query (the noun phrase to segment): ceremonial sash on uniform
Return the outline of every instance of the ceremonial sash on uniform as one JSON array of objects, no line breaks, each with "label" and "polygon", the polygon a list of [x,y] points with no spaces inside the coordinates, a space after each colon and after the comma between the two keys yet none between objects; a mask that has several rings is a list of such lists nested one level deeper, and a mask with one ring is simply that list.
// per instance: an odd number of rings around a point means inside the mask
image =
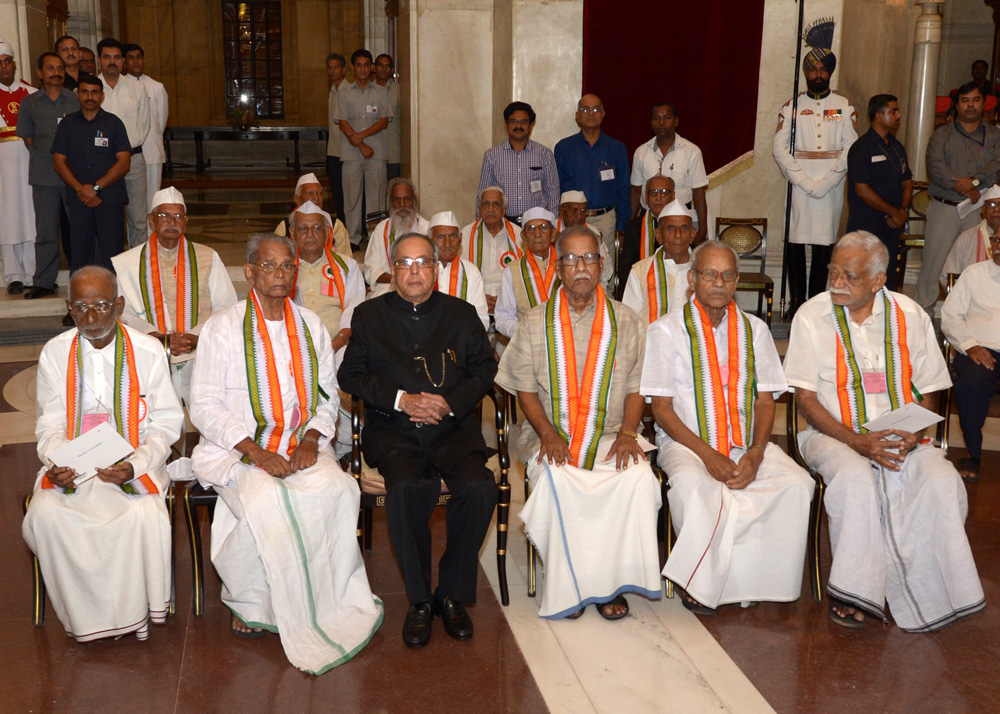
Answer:
[{"label": "ceremonial sash on uniform", "polygon": [[[320,294],[327,297],[338,297],[341,309],[346,309],[345,298],[345,280],[349,273],[349,268],[343,257],[333,251],[329,245],[324,245],[324,251],[327,262],[322,269],[322,275],[324,279],[320,287]],[[301,297],[297,291],[298,270],[297,269],[289,293],[301,305]],[[299,252],[296,251],[296,263],[299,264],[300,260]]]},{"label": "ceremonial sash on uniform", "polygon": [[[476,221],[471,230],[469,244],[469,260],[481,270],[484,251],[484,223],[481,219]],[[507,250],[501,255],[500,266],[505,267],[510,263],[522,257],[523,253],[517,245],[514,234],[513,224],[504,218],[504,226],[506,230]]]},{"label": "ceremonial sash on uniform", "polygon": [[664,259],[665,250],[660,250],[655,253],[647,275],[647,298],[650,324],[669,311],[669,296],[671,288],[671,277],[667,272]]},{"label": "ceremonial sash on uniform", "polygon": [[[284,323],[290,346],[292,371],[298,399],[298,423],[286,425],[281,392],[274,353],[264,317],[255,292],[251,290],[247,303],[244,325],[245,356],[251,407],[257,426],[253,440],[262,448],[277,453],[285,428],[292,429],[286,453],[292,454],[309,421],[316,413],[319,401],[318,358],[309,330],[298,307],[289,298],[284,301]],[[249,458],[244,456],[242,460],[249,464]]]},{"label": "ceremonial sash on uniform", "polygon": [[563,287],[557,290],[547,304],[543,323],[545,333],[552,419],[558,433],[568,444],[573,465],[592,470],[597,454],[598,443],[603,433],[617,344],[617,323],[611,303],[599,285],[595,297],[595,314],[589,342],[582,383],[578,383],[575,345],[568,303]]},{"label": "ceremonial sash on uniform", "polygon": [[20,82],[16,82],[12,86],[13,91],[0,90],[0,117],[5,125],[0,126],[0,142],[13,141],[21,141],[21,138],[16,136],[16,127],[20,105],[24,98],[28,96],[30,92],[26,87],[22,86]]},{"label": "ceremonial sash on uniform", "polygon": [[[114,410],[114,424],[119,434],[135,448],[139,447],[139,421],[146,416],[146,403],[140,396],[134,349],[128,334],[120,323],[116,323]],[[79,332],[71,342],[67,367],[66,401],[67,405],[67,437],[70,441],[81,435],[83,416],[83,361]],[[131,495],[141,495],[160,492],[155,483],[146,473],[120,486],[122,490]],[[53,484],[45,475],[40,486],[44,489],[53,489],[68,493],[75,493],[75,487],[61,488]]]},{"label": "ceremonial sash on uniform", "polygon": [[695,398],[700,439],[728,458],[731,445],[746,449],[752,436],[753,405],[758,393],[751,325],[747,317],[731,300],[727,309],[728,380],[723,384],[712,324],[697,297],[692,297],[684,305],[684,322],[690,341]]},{"label": "ceremonial sash on uniform", "polygon": [[640,260],[644,259],[654,254],[657,248],[655,233],[656,226],[654,217],[651,211],[647,209],[644,214],[641,224],[640,235]]},{"label": "ceremonial sash on uniform", "polygon": [[[192,329],[198,322],[199,303],[198,277],[197,263],[194,244],[182,235],[177,248],[177,261],[175,278],[177,295],[176,302],[174,331],[180,334],[184,334]],[[164,303],[161,285],[161,276],[158,263],[158,238],[155,231],[141,250],[139,262],[139,284],[146,316],[161,334],[168,334],[167,313]]]},{"label": "ceremonial sash on uniform", "polygon": [[[449,277],[445,292],[452,296],[467,300],[468,290],[468,276],[460,258],[456,257],[451,262],[448,268],[448,273]],[[435,290],[441,290],[438,278],[435,282]]]},{"label": "ceremonial sash on uniform", "polygon": [[[865,392],[863,375],[855,356],[847,321],[847,312],[843,306],[833,305],[833,319],[837,334],[836,357],[836,377],[842,424],[861,434],[868,431],[861,426],[868,421],[865,402]],[[883,287],[879,293],[884,305],[884,334],[886,390],[893,410],[913,401],[912,369],[906,338],[906,321],[902,310],[890,292]]]},{"label": "ceremonial sash on uniform", "polygon": [[530,308],[548,300],[553,290],[558,287],[559,280],[555,275],[555,265],[558,260],[554,246],[549,246],[548,264],[544,277],[542,274],[535,255],[530,251],[526,251],[523,258],[519,261],[520,269],[518,273],[523,282]]}]

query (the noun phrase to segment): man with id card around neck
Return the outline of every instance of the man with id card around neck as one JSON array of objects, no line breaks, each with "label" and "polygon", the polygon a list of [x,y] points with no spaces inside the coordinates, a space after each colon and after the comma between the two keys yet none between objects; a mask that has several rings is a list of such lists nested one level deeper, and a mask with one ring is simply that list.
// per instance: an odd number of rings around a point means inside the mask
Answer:
[{"label": "man with id card around neck", "polygon": [[[77,327],[48,341],[39,358],[37,382],[37,452],[42,463],[22,528],[25,541],[38,558],[51,604],[68,635],[81,642],[135,633],[140,642],[148,638],[150,620],[157,625],[165,622],[170,600],[171,530],[163,495],[169,485],[166,460],[183,424],[183,412],[172,387],[164,352],[159,342],[118,322],[125,302],[117,294],[115,275],[102,268],[90,265],[72,274],[67,305]],[[96,477],[75,483],[76,473],[71,467],[54,465],[49,457],[63,445],[106,421],[135,449],[125,461],[97,471]]]},{"label": "man with id card around neck", "polygon": [[862,628],[868,614],[887,622],[886,603],[898,627],[909,632],[928,632],[940,629],[985,608],[984,596],[964,527],[968,509],[966,490],[955,468],[926,436],[895,429],[869,431],[865,426],[889,412],[920,402],[933,409],[936,393],[952,383],[929,318],[913,299],[884,289],[888,252],[876,236],[862,231],[847,234],[837,242],[830,261],[830,289],[806,302],[794,317],[784,368],[809,427],[797,437],[803,460],[820,474],[827,486],[825,498],[833,557],[829,583],[831,621],[848,628]]}]

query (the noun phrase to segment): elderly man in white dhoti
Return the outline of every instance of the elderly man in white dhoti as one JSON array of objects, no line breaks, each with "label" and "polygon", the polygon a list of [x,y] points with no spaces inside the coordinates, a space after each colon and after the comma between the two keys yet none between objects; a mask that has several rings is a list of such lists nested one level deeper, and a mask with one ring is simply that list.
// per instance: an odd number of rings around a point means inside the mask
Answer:
[{"label": "elderly man in white dhoti", "polygon": [[[25,541],[38,558],[53,609],[69,635],[81,642],[135,633],[140,641],[148,638],[150,621],[161,625],[166,619],[170,598],[171,531],[163,495],[169,484],[165,462],[183,424],[183,412],[171,386],[168,368],[160,343],[118,322],[125,301],[117,295],[114,274],[103,268],[90,265],[75,272],[70,281],[68,307],[77,327],[48,341],[39,357],[37,381],[37,453],[43,463],[22,528]],[[98,476],[74,485],[77,474],[71,467],[54,466],[49,456],[61,446],[107,421],[136,449],[124,462],[97,471]]]},{"label": "elderly man in white dhoti", "polygon": [[122,322],[139,331],[170,342],[172,382],[179,397],[185,402],[189,401],[191,366],[196,350],[201,327],[209,315],[235,304],[237,296],[225,265],[217,253],[208,246],[191,241],[184,236],[188,220],[183,195],[175,188],[169,187],[155,192],[152,201],[153,208],[147,219],[152,234],[147,242],[111,258],[118,280],[118,289],[125,301]]},{"label": "elderly man in white dhoti", "polygon": [[984,594],[964,529],[968,508],[966,490],[957,472],[927,436],[898,430],[867,431],[865,423],[915,401],[933,407],[932,394],[952,384],[929,318],[911,298],[884,289],[888,259],[886,248],[873,234],[859,231],[845,235],[836,243],[830,263],[830,289],[805,303],[793,321],[784,369],[810,427],[797,438],[803,458],[827,483],[825,498],[833,557],[828,589],[831,598],[830,617],[837,624],[853,628],[863,627],[867,612],[885,621],[886,602],[898,627],[911,632],[935,631],[984,608]]},{"label": "elderly man in white dhoti", "polygon": [[787,387],[778,354],[768,328],[761,320],[740,310],[733,299],[738,279],[738,255],[727,244],[711,240],[695,249],[687,279],[693,297],[649,325],[640,393],[651,398],[656,421],[659,462],[669,477],[668,501],[678,538],[662,574],[681,587],[684,606],[700,615],[713,615],[720,604],[795,600],[800,596],[810,501],[815,485],[806,472],[776,445],[768,443],[774,420],[775,400]]},{"label": "elderly man in white dhoti", "polygon": [[603,265],[597,236],[583,225],[565,230],[556,240],[561,285],[549,301],[528,311],[502,357],[496,382],[516,394],[528,423],[523,424],[518,446],[533,490],[520,514],[546,568],[540,616],[553,619],[580,616],[587,605],[594,602],[604,619],[619,620],[630,612],[624,593],[637,593],[653,599],[660,597],[659,554],[656,536],[656,520],[661,501],[658,483],[639,443],[637,433],[644,402],[638,391],[644,348],[644,326],[632,310],[606,296],[599,283]]},{"label": "elderly man in white dhoti", "polygon": [[295,304],[289,297],[295,275],[295,249],[289,238],[257,233],[248,241],[245,274],[252,288],[249,298],[208,319],[202,331],[192,382],[191,419],[203,436],[192,456],[194,472],[202,484],[214,486],[221,499],[212,524],[212,560],[223,582],[222,600],[232,611],[232,632],[241,637],[260,637],[264,630],[277,631],[290,663],[310,674],[320,674],[350,659],[362,649],[382,622],[382,603],[371,592],[355,535],[360,493],[353,479],[340,468],[329,445],[336,432],[337,387],[331,338],[316,314]]}]

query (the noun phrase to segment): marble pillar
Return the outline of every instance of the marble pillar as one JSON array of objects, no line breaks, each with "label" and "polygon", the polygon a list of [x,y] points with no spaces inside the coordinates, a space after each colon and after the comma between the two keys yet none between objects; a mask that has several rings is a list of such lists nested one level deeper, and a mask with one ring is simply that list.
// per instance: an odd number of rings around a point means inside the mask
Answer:
[{"label": "marble pillar", "polygon": [[927,177],[925,160],[926,146],[934,128],[935,105],[942,23],[940,8],[946,0],[917,0],[922,12],[917,19],[914,33],[912,65],[909,96],[909,115],[906,130],[906,140],[913,179],[917,181],[925,181]]},{"label": "marble pillar", "polygon": [[36,80],[34,68],[37,56],[48,49],[48,42],[45,0],[0,0],[0,34],[14,49],[14,57],[18,70],[18,76],[27,82],[34,84]]}]

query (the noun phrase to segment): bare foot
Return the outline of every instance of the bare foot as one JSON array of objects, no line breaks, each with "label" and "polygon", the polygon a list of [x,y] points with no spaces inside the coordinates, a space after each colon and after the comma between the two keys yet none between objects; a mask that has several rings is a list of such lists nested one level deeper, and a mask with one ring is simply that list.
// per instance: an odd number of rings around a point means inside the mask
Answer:
[{"label": "bare foot", "polygon": [[263,634],[263,628],[252,628],[245,623],[238,617],[234,614],[231,618],[231,628],[235,634],[246,637],[247,636],[253,637]]},{"label": "bare foot", "polygon": [[629,612],[627,605],[623,605],[613,600],[600,605],[605,617],[621,617],[627,614]]},{"label": "bare foot", "polygon": [[847,619],[853,618],[857,623],[864,623],[866,619],[866,616],[864,612],[852,606],[844,604],[846,605],[835,605],[831,608],[840,618]]}]

